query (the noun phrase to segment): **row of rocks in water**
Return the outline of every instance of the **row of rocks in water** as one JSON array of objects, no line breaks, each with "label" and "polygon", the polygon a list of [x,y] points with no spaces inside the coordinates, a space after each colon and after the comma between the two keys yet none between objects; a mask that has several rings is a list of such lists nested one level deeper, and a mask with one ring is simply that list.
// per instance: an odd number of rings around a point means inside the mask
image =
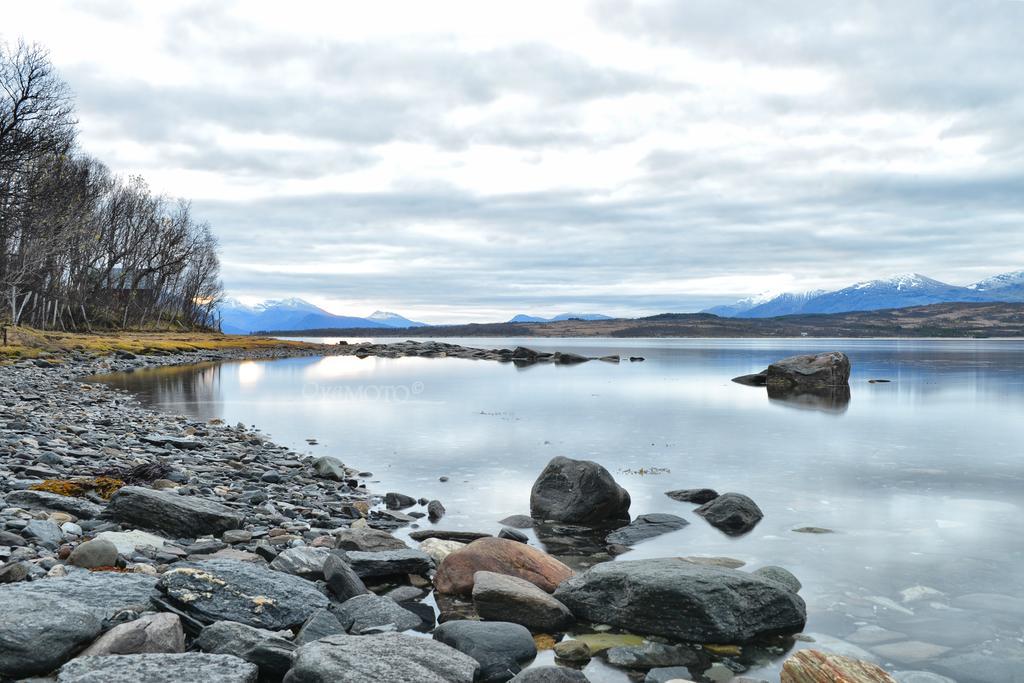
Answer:
[{"label": "row of rocks in water", "polygon": [[[587,681],[580,669],[592,655],[656,681],[698,674],[713,665],[740,672],[759,657],[779,656],[805,624],[806,612],[795,577],[780,569],[750,573],[676,558],[604,562],[579,572],[517,536],[511,523],[501,537],[428,528],[409,535],[419,544],[412,548],[388,531],[418,519],[405,495],[374,496],[361,485],[357,474],[332,458],[311,459],[270,443],[253,430],[157,413],[102,385],[79,383],[85,373],[195,360],[189,357],[75,359],[48,365],[24,362],[0,371],[0,605],[0,679],[56,674],[58,681],[550,681]],[[628,545],[650,537],[650,528],[673,528],[673,521],[646,514],[630,522],[628,496],[603,469],[584,461],[557,459],[539,477],[531,499],[532,525],[582,523],[598,530],[606,543]],[[527,667],[541,647],[555,642],[558,667]],[[428,508],[443,516],[441,501],[415,501]],[[580,513],[590,501],[601,515]],[[431,590],[441,615],[425,600]]]}]

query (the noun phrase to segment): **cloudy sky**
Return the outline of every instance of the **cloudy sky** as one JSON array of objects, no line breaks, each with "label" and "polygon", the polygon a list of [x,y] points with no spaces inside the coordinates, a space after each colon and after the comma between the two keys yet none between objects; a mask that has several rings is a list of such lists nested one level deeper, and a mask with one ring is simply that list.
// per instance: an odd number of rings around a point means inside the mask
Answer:
[{"label": "cloudy sky", "polygon": [[1024,2],[880,0],[592,2],[260,2],[150,3],[91,0],[64,3],[36,0],[5,5],[0,37],[43,42],[76,95],[82,147],[122,174],[142,174],[158,192],[190,198],[221,239],[226,289],[245,299],[299,295],[338,313],[364,315],[379,307],[431,322],[495,320],[517,312],[597,311],[625,315],[692,310],[758,292],[837,286],[914,270],[958,285],[1024,266]]}]

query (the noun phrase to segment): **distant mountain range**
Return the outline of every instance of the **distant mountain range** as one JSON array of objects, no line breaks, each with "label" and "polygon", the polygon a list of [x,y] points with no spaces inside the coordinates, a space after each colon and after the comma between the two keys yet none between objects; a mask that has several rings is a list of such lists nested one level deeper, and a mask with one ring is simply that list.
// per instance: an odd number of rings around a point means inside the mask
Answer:
[{"label": "distant mountain range", "polygon": [[892,309],[943,303],[999,302],[1024,302],[1024,270],[994,276],[968,286],[950,285],[916,273],[896,276],[886,279],[861,282],[835,291],[820,290],[774,294],[764,294],[740,300],[732,304],[717,306],[701,311],[723,317],[762,318],[799,314],[825,314]]},{"label": "distant mountain range", "polygon": [[550,318],[546,318],[524,314],[517,314],[507,322],[512,323],[542,323],[563,321],[570,320],[586,320],[590,321],[599,320],[608,320],[613,319],[609,316],[595,313],[562,313]]},{"label": "distant mountain range", "polygon": [[221,330],[228,334],[245,334],[266,330],[294,331],[318,328],[359,328],[363,329],[374,328],[385,329],[423,327],[424,323],[410,320],[396,313],[377,311],[367,317],[341,316],[330,313],[321,308],[299,298],[268,300],[252,306],[245,305],[236,299],[226,299],[217,307],[221,318]]}]

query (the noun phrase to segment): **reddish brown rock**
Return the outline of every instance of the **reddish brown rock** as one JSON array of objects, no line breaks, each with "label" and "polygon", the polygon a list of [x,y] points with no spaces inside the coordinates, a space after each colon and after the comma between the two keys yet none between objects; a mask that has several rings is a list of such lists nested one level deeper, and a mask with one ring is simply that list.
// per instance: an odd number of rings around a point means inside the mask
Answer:
[{"label": "reddish brown rock", "polygon": [[434,580],[435,589],[440,593],[470,595],[474,584],[474,574],[479,571],[487,571],[521,578],[550,593],[563,581],[573,575],[573,571],[566,565],[542,551],[525,544],[506,539],[493,537],[480,539],[471,543],[464,548],[448,555],[441,564]]},{"label": "reddish brown rock", "polygon": [[782,669],[780,683],[896,683],[894,679],[884,670],[873,664],[847,657],[814,650],[801,650],[785,661]]}]

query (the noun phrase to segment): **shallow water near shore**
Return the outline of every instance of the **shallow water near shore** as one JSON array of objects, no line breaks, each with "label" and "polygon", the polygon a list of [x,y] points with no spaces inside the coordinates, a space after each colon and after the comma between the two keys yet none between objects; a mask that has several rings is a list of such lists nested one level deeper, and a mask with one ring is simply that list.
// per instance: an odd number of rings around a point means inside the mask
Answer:
[{"label": "shallow water near shore", "polygon": [[[1024,672],[1024,572],[1024,534],[1020,534],[1024,489],[1024,342],[927,340],[445,339],[450,342],[486,348],[526,345],[541,351],[569,351],[594,356],[620,353],[624,362],[519,368],[498,362],[431,358],[319,357],[167,368],[107,377],[106,382],[136,392],[144,402],[166,411],[255,425],[280,444],[317,455],[331,455],[372,474],[370,488],[442,500],[448,511],[438,528],[497,532],[503,517],[529,512],[529,487],[548,460],[557,454],[602,463],[632,495],[631,513],[670,512],[691,521],[684,529],[641,543],[620,559],[689,555],[728,556],[747,562],[745,570],[773,563],[788,568],[803,582],[813,643],[798,642],[796,647],[828,647],[899,670],[928,670],[966,680],[1010,680],[1005,672]],[[771,401],[764,390],[730,382],[790,354],[844,350],[853,361],[850,400]],[[693,514],[694,506],[669,500],[664,491],[699,487],[746,493],[760,505],[766,517],[750,534],[727,537]],[[625,673],[594,661],[585,670],[592,681],[626,681]],[[752,669],[746,675],[774,677],[781,659]],[[803,526],[830,529],[828,534],[797,533]]]}]

